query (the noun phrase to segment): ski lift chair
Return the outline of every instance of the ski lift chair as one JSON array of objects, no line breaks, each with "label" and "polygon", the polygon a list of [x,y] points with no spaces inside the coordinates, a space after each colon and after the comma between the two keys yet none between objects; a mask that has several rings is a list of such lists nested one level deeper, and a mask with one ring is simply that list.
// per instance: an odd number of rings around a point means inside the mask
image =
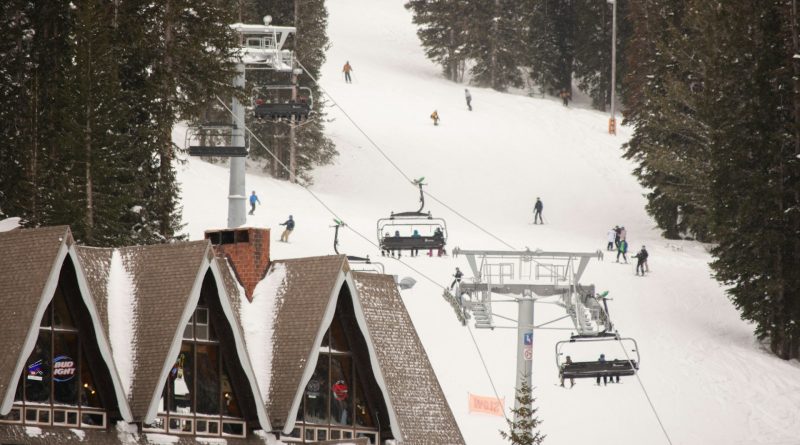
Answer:
[{"label": "ski lift chair", "polygon": [[[556,362],[560,375],[565,379],[596,378],[605,376],[609,377],[616,376],[621,377],[635,375],[638,371],[640,363],[640,357],[636,341],[632,338],[622,338],[615,334],[607,334],[590,337],[586,336],[573,336],[567,341],[561,341],[556,344]],[[585,344],[589,342],[595,343],[600,342],[628,343],[628,354],[603,361],[598,360],[566,362],[564,346],[569,345],[574,349],[579,349],[578,344]],[[569,356],[575,356],[574,352]]]},{"label": "ski lift chair", "polygon": [[[297,98],[297,100],[286,99],[282,100],[274,95],[271,97],[267,94],[261,94],[256,97],[253,104],[253,109],[254,117],[258,119],[281,120],[288,120],[294,117],[296,121],[300,122],[308,119],[312,112],[313,104],[313,95],[309,87],[298,87],[297,89],[305,93]],[[290,86],[270,86],[263,88],[269,91],[291,90],[294,87]]]}]

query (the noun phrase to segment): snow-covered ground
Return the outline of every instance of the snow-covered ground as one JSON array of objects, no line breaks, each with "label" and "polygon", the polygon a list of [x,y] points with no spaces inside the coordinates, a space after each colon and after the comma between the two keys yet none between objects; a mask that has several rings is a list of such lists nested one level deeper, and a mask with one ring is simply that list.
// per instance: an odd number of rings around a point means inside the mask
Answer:
[{"label": "snow-covered ground", "polygon": [[[621,334],[638,340],[642,358],[640,377],[673,444],[800,444],[800,365],[771,357],[753,339],[751,326],[741,320],[707,266],[711,258],[702,244],[663,240],[644,208],[643,191],[631,174],[633,164],[621,159],[621,147],[632,131],[623,127],[615,138],[606,134],[607,115],[579,106],[565,108],[554,98],[532,98],[471,87],[474,111],[466,111],[462,86],[442,79],[437,66],[426,60],[403,2],[388,0],[337,0],[329,3],[331,48],[320,79],[325,89],[409,177],[425,177],[432,195],[512,246],[585,252],[605,248],[606,230],[617,224],[626,226],[632,254],[643,244],[649,246],[651,272],[645,279],[634,276],[633,264],[617,264],[612,257],[590,263],[582,281],[611,292],[610,312]],[[570,390],[558,387],[553,345],[568,336],[568,331],[536,331],[532,375],[546,444],[656,444],[668,442],[635,377],[603,388],[586,379]],[[492,395],[492,386],[467,329],[460,325],[441,295],[441,286],[449,284],[455,265],[468,270],[464,259],[417,257],[402,260],[436,282],[431,282],[395,260],[381,258],[389,273],[414,277],[419,283],[402,294],[468,445],[502,444],[498,431],[506,428],[503,418],[468,413],[467,394]],[[416,210],[419,192],[372,147],[337,107],[331,107],[328,129],[340,152],[336,164],[315,171],[313,192],[353,229],[340,233],[340,252],[380,259],[377,249],[354,232],[376,239],[376,220],[394,211]],[[272,258],[289,258],[333,253],[332,215],[303,188],[253,173],[247,177],[247,191],[256,190],[263,204],[246,224],[273,228]],[[226,225],[228,169],[192,159],[180,169],[185,221],[192,240],[202,238],[204,230]],[[481,353],[501,397],[513,406],[516,333],[513,329],[474,330]],[[425,208],[448,220],[449,246],[467,249],[506,249],[504,245],[430,198]],[[289,244],[277,243],[282,223],[291,213],[298,223]],[[536,324],[564,315],[553,305],[536,305]],[[531,225],[531,209],[537,195],[543,199],[546,225]],[[354,68],[352,84],[345,84],[340,68],[348,59]],[[435,128],[428,117],[435,108],[443,120]],[[515,317],[514,304],[497,309]],[[607,355],[616,354],[611,343]]]}]

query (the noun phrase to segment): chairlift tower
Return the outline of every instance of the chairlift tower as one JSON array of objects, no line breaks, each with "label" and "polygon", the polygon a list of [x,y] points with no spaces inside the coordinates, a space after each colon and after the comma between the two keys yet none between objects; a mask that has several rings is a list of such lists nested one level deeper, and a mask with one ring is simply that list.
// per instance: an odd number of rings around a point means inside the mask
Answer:
[{"label": "chairlift tower", "polygon": [[[464,319],[468,319],[467,312],[471,312],[475,321],[475,327],[481,329],[495,329],[492,307],[492,294],[501,294],[515,299],[518,304],[516,388],[521,388],[523,382],[532,387],[533,330],[569,317],[579,335],[598,335],[610,328],[610,321],[593,310],[592,301],[586,295],[595,295],[595,285],[581,285],[580,280],[590,260],[603,258],[602,251],[580,253],[572,252],[548,252],[540,250],[508,251],[482,250],[463,250],[455,247],[452,256],[465,255],[473,274],[471,281],[463,280],[456,289],[456,298],[464,313]],[[557,304],[566,309],[566,316],[534,326],[534,302],[539,299],[558,296]],[[515,397],[515,411],[520,409],[519,399]],[[515,414],[515,423],[519,420]]]},{"label": "chairlift tower", "polygon": [[[282,72],[291,72],[293,63],[293,51],[282,49],[290,34],[297,32],[295,27],[279,26],[271,25],[272,16],[265,16],[263,25],[235,23],[229,26],[240,35],[240,46],[236,54],[237,64],[237,75],[234,80],[234,86],[238,88],[245,88],[246,69],[267,69]],[[245,183],[245,157],[232,157],[230,160],[229,201],[227,224],[228,228],[240,227],[246,223],[246,205],[247,195]],[[240,127],[242,131],[234,132],[231,143],[234,146],[245,146],[244,134],[245,110],[243,106],[235,96],[232,100],[233,123],[235,128]]]}]

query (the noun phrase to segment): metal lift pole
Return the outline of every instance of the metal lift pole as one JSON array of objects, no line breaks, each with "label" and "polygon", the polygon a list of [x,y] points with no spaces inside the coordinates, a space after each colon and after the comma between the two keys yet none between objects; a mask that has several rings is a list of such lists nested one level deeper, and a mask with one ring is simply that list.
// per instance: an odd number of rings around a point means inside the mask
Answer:
[{"label": "metal lift pole", "polygon": [[[530,291],[526,290],[521,298],[518,299],[518,339],[516,386],[515,409],[514,422],[515,426],[519,424],[519,409],[522,407],[519,400],[519,392],[525,382],[529,391],[532,391],[532,372],[533,338],[534,299]],[[530,410],[531,406],[529,403],[524,406]]]},{"label": "metal lift pole", "polygon": [[[246,157],[230,157],[229,204],[228,209],[227,228],[233,228],[240,227],[246,223],[246,200],[247,198],[245,184],[245,165]],[[245,111],[243,106],[236,97],[233,97],[232,102],[233,121],[234,129],[232,136],[232,146],[245,146],[244,133]],[[245,65],[241,62],[237,64],[237,75],[234,79],[234,86],[238,88],[244,88],[245,82]]]}]

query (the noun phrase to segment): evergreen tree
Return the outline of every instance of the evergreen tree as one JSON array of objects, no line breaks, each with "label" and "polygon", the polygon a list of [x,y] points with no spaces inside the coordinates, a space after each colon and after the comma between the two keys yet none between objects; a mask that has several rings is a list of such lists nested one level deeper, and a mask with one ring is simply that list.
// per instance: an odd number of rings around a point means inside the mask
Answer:
[{"label": "evergreen tree", "polygon": [[460,3],[466,5],[466,14],[468,22],[468,43],[466,53],[476,62],[470,70],[472,82],[480,86],[487,86],[499,91],[504,91],[511,87],[520,87],[523,83],[520,68],[524,63],[527,51],[524,39],[527,14],[529,14],[529,3],[512,0],[495,0],[489,1],[474,0]]},{"label": "evergreen tree", "polygon": [[572,90],[572,75],[574,70],[575,52],[575,0],[542,0],[532,4],[526,17],[529,24],[526,28],[528,32],[526,46],[529,52],[529,64],[533,81],[540,85],[541,91],[550,94],[556,94],[563,89]]},{"label": "evergreen tree", "polygon": [[[294,144],[296,163],[295,168],[297,176],[307,182],[311,179],[309,173],[314,167],[330,163],[337,154],[334,142],[324,134],[326,119],[325,107],[326,102],[321,91],[314,80],[319,78],[320,70],[326,59],[325,52],[330,45],[327,35],[327,10],[323,0],[310,0],[299,2],[289,2],[273,0],[247,0],[241,2],[240,14],[245,23],[260,23],[262,16],[268,14],[272,16],[274,24],[297,27],[296,35],[288,40],[285,48],[293,50],[297,60],[307,71],[297,77],[298,87],[309,89],[313,98],[314,119],[299,125],[292,130],[287,122],[260,121],[250,118],[248,124],[269,149],[278,156],[280,163],[275,160],[254,141],[250,156],[256,159],[264,159],[267,164],[267,169],[274,177],[288,179],[289,175],[279,163],[290,166],[289,143]],[[292,74],[269,71],[257,71],[247,73],[247,82],[257,90],[254,94],[270,93],[269,86],[291,86]],[[277,91],[275,94],[287,95],[289,90]],[[307,90],[301,89],[299,95],[305,95]]]},{"label": "evergreen tree", "polygon": [[501,436],[513,445],[538,445],[544,442],[545,436],[540,433],[536,428],[542,423],[535,415],[539,408],[533,408],[533,404],[536,400],[532,395],[532,389],[524,379],[522,385],[517,389],[516,398],[519,407],[511,410],[516,418],[515,421],[507,420],[509,431],[500,431]]},{"label": "evergreen tree", "polygon": [[796,5],[794,1],[771,0],[758,2],[742,0],[723,4],[713,8],[700,3],[693,5],[706,24],[707,41],[713,41],[717,57],[706,62],[709,80],[706,84],[716,99],[718,114],[707,122],[714,129],[711,149],[714,237],[719,243],[713,250],[716,259],[712,265],[718,279],[729,287],[728,293],[744,318],[756,323],[756,336],[767,341],[771,350],[784,360],[800,356],[800,253],[800,186],[798,106],[797,27]]},{"label": "evergreen tree", "polygon": [[413,22],[419,26],[417,33],[428,58],[441,65],[446,78],[459,83],[463,78],[465,66],[468,56],[468,39],[473,41],[481,36],[485,37],[486,32],[480,32],[480,28],[471,28],[468,24],[468,20],[473,20],[469,16],[469,9],[466,2],[455,0],[410,0],[406,2],[405,7],[413,12]]}]

